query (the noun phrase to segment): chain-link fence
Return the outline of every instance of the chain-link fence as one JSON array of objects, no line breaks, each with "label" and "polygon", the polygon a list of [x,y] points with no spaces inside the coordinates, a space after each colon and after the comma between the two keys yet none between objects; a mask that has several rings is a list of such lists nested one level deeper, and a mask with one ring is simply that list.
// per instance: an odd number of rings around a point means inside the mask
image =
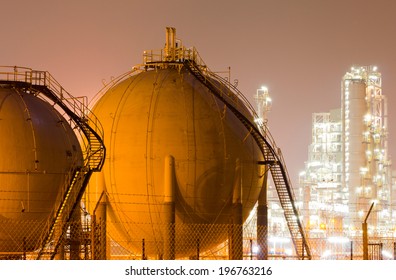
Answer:
[{"label": "chain-link fence", "polygon": [[[296,259],[293,242],[288,235],[278,236],[268,235],[266,227],[262,226],[258,229],[250,225],[218,224],[158,224],[146,223],[127,225],[113,222],[90,219],[85,222],[78,221],[69,224],[67,230],[58,244],[53,241],[45,245],[45,251],[40,243],[41,230],[43,223],[39,221],[20,221],[0,220],[0,259],[73,259],[88,260],[93,259],[132,260],[185,259],[204,260],[253,259]],[[339,230],[337,235],[327,234],[331,237],[308,238],[312,259],[335,260],[363,260],[363,241],[361,236],[348,237],[340,234]],[[368,242],[368,253],[369,259],[395,259],[396,238],[390,237],[370,236]]]},{"label": "chain-link fence", "polygon": [[[336,236],[337,237],[321,238],[315,238],[309,239],[311,251],[314,259],[335,260],[363,260],[363,241],[362,237],[354,237],[350,238],[346,237]],[[396,238],[390,237],[370,237],[368,241],[368,258],[374,260],[380,260],[395,259],[396,242]]]}]

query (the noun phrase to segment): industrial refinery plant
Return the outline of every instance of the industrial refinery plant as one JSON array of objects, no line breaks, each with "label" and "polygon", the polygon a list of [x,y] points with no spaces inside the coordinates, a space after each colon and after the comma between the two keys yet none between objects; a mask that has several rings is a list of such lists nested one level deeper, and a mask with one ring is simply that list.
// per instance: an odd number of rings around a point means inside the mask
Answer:
[{"label": "industrial refinery plant", "polygon": [[300,174],[299,199],[301,203],[299,207],[304,218],[304,226],[308,235],[311,239],[320,239],[344,244],[340,248],[327,250],[349,255],[354,243],[358,244],[364,230],[362,224],[366,223],[366,230],[371,237],[371,246],[378,256],[394,254],[395,218],[394,210],[395,192],[392,176],[392,164],[388,154],[388,119],[386,95],[382,94],[382,80],[381,75],[376,66],[354,66],[344,76],[342,80],[341,97],[341,108],[322,113],[313,113],[312,118],[312,143],[309,147],[308,160],[305,165],[305,170]]},{"label": "industrial refinery plant", "polygon": [[[381,91],[381,76],[374,68],[357,68],[343,78],[342,109],[314,115],[313,139],[306,168],[295,195],[282,153],[271,135],[267,119],[272,102],[266,87],[259,88],[255,97],[257,111],[230,80],[210,70],[194,47],[188,48],[177,38],[175,28],[167,27],[164,49],[143,51],[143,62],[110,82],[88,103],[88,99],[71,96],[48,72],[19,67],[0,67],[0,148],[2,159],[0,165],[0,259],[59,260],[170,260],[317,259],[324,258],[327,237],[361,238],[361,231],[346,235],[345,230],[359,227],[372,198],[378,203],[368,221],[370,238],[373,228],[384,230],[391,229],[392,178],[387,154],[386,103]],[[341,248],[342,253],[348,252],[361,259],[366,259],[367,241],[359,248]]]},{"label": "industrial refinery plant", "polygon": [[1,135],[8,135],[1,140],[2,163],[0,170],[2,195],[0,199],[1,217],[0,237],[1,255],[3,259],[236,259],[253,258],[252,241],[246,247],[244,236],[244,223],[258,203],[254,258],[268,259],[267,232],[267,191],[268,173],[272,174],[293,244],[293,256],[298,259],[311,259],[309,247],[295,204],[295,199],[285,165],[279,149],[253,108],[239,90],[226,79],[212,72],[203,61],[195,48],[186,48],[176,37],[175,28],[166,28],[165,48],[143,52],[143,63],[110,83],[96,98],[90,111],[85,99],[73,97],[47,72],[17,67],[5,67],[1,69],[0,81],[1,105]]}]

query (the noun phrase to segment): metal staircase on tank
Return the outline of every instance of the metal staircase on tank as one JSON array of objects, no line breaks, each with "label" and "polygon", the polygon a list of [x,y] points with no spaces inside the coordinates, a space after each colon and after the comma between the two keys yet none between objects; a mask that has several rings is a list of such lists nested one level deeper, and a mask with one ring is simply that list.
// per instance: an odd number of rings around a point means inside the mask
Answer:
[{"label": "metal staircase on tank", "polygon": [[[208,70],[208,69],[199,57],[194,48],[193,51],[189,51],[187,56],[184,57],[184,66],[215,95],[218,99],[222,101],[226,106],[243,124],[250,133],[260,148],[265,162],[272,163],[270,170],[284,214],[293,242],[298,259],[311,259],[311,254],[309,245],[306,239],[298,211],[295,205],[295,198],[284,160],[279,149],[277,149],[274,140],[265,128],[263,124],[255,124],[242,112],[248,109],[255,118],[257,117],[256,113],[249,103],[237,89],[225,79]],[[267,131],[264,136],[261,131]]]},{"label": "metal staircase on tank", "polygon": [[45,101],[49,101],[53,102],[53,106],[59,106],[70,119],[71,124],[79,128],[83,143],[83,163],[72,167],[67,175],[64,186],[59,193],[57,201],[61,202],[53,209],[39,242],[38,250],[32,254],[32,258],[39,259],[53,259],[55,256],[64,238],[70,222],[73,216],[79,208],[79,204],[86,187],[93,172],[100,171],[103,167],[105,156],[105,147],[103,141],[103,129],[99,121],[88,109],[85,104],[78,99],[73,97],[46,71],[37,71],[27,68],[13,67],[13,71],[4,71],[0,67],[0,80],[2,84],[9,84],[15,87],[24,89],[26,93],[33,94],[40,97],[44,96]]}]

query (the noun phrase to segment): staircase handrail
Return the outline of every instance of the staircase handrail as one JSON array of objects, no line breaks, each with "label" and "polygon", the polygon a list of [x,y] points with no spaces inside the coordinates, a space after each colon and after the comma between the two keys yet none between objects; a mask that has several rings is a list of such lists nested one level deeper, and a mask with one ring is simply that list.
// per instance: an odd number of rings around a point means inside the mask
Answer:
[{"label": "staircase handrail", "polygon": [[[311,258],[310,254],[309,245],[308,245],[297,209],[294,203],[295,201],[295,196],[285,164],[284,160],[279,148],[276,148],[275,142],[268,130],[263,123],[257,123],[250,121],[248,117],[245,115],[245,120],[251,125],[249,125],[253,131],[256,126],[258,137],[265,142],[267,147],[271,152],[272,156],[281,164],[277,164],[282,174],[282,175],[288,195],[297,224],[302,241],[302,250],[307,249],[308,258]],[[224,95],[224,92],[219,87],[222,83],[226,84],[231,92],[237,96],[243,96],[236,87],[223,78],[219,80],[216,78],[220,77],[216,74],[208,72],[204,73],[199,69],[194,60],[189,60],[184,62],[186,63],[188,68],[194,73],[196,68],[201,74],[197,75],[205,79],[211,86],[215,87],[225,101],[230,98],[225,98],[225,96],[229,97],[229,95]],[[254,117],[256,119],[257,114],[248,101],[244,98],[242,98],[242,102]],[[240,108],[231,105],[234,109],[240,113]],[[232,102],[238,107],[238,102]],[[267,132],[266,134],[262,134],[263,130]],[[212,81],[217,79],[218,83]],[[261,150],[265,153],[265,149]]]},{"label": "staircase handrail", "polygon": [[[103,141],[104,130],[100,122],[85,104],[84,99],[83,102],[69,94],[53,77],[48,71],[39,71],[24,67],[18,67],[0,66],[0,81],[14,83],[29,90],[40,93],[60,107],[75,123],[81,130],[87,141],[85,144],[85,151],[83,150],[84,161],[82,165],[72,164],[71,168],[68,172],[65,179],[66,186],[60,189],[58,196],[62,199],[53,208],[50,213],[43,232],[38,241],[40,242],[36,258],[40,258],[45,247],[50,245],[50,241],[54,232],[57,222],[61,218],[61,237],[64,233],[65,227],[71,216],[93,171],[100,171],[103,165],[105,156],[105,149]],[[96,150],[91,149],[93,142],[96,144]],[[64,207],[68,207],[66,215],[63,214]],[[59,245],[59,238],[55,245],[55,250]],[[13,71],[8,71],[11,67]],[[78,184],[76,190],[75,185]]]},{"label": "staircase handrail", "polygon": [[[48,88],[53,95],[55,96],[57,100],[51,100],[58,104],[66,106],[71,114],[72,114],[80,120],[80,125],[86,124],[89,130],[99,139],[103,139],[104,135],[104,129],[98,118],[94,115],[88,107],[88,102],[83,102],[88,99],[84,97],[75,97],[65,90],[55,78],[47,71],[34,70],[26,67],[12,66],[0,66],[0,81],[19,82],[34,86],[42,86]],[[87,156],[85,160],[89,162],[92,156],[99,152],[104,151],[104,146],[102,142],[102,146],[96,151],[92,151],[88,150]],[[102,160],[95,169],[100,170],[103,165],[103,161]],[[88,137],[85,131],[82,132]]]}]

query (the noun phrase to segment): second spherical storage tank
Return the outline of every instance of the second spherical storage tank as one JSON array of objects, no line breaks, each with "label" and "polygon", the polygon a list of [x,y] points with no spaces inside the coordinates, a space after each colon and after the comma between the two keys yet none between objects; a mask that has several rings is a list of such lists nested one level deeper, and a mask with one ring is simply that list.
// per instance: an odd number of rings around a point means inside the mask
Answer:
[{"label": "second spherical storage tank", "polygon": [[40,239],[48,225],[49,220],[52,220],[54,208],[60,203],[59,191],[68,183],[66,178],[72,169],[83,164],[81,149],[77,137],[66,119],[50,104],[40,98],[24,87],[13,86],[0,83],[0,219],[0,252],[9,254],[30,251],[40,248]]},{"label": "second spherical storage tank", "polygon": [[[226,225],[230,223],[234,184],[242,183],[243,220],[247,218],[256,201],[263,182],[263,169],[256,162],[263,159],[260,150],[246,128],[207,88],[185,68],[175,68],[169,67],[164,69],[148,70],[126,78],[109,89],[94,106],[93,112],[100,119],[105,131],[105,143],[107,150],[107,157],[102,173],[91,180],[87,193],[91,214],[104,190],[107,194],[107,227],[110,237],[133,254],[141,255],[143,239],[145,243],[144,250],[148,257],[155,258],[163,254],[164,232],[164,189],[164,176],[165,163],[171,156],[174,160],[173,175],[175,184],[176,242],[176,257],[193,255],[199,238],[202,253],[227,239]],[[239,161],[242,176],[238,179],[236,172]],[[246,109],[243,113],[252,120]],[[225,89],[224,94],[233,95]]]}]

